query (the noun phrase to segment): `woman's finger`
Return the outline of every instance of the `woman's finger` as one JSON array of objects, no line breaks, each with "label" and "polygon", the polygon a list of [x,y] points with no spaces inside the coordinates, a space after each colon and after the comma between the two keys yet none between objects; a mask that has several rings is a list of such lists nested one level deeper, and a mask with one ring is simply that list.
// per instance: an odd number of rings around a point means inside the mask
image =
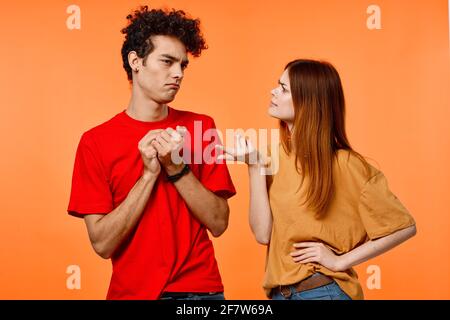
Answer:
[{"label": "woman's finger", "polygon": [[250,139],[246,139],[246,143],[249,154],[250,153],[254,151],[255,151],[255,149]]},{"label": "woman's finger", "polygon": [[317,254],[309,252],[311,253],[306,253],[300,256],[296,257],[295,257],[292,259],[296,262],[301,262],[309,258],[312,258],[317,256],[315,255]]},{"label": "woman's finger", "polygon": [[234,157],[228,154],[225,154],[217,156],[218,161],[219,160],[223,160],[224,159],[228,161],[234,161],[235,159]]},{"label": "woman's finger", "polygon": [[241,139],[240,134],[236,134],[235,137],[235,146],[236,154],[239,155],[243,153],[244,153],[244,147],[241,142]]},{"label": "woman's finger", "polygon": [[307,249],[298,250],[291,252],[290,255],[294,257],[295,256],[299,256],[306,253],[313,252],[316,250],[313,248],[305,248]]},{"label": "woman's finger", "polygon": [[303,264],[311,262],[318,262],[318,261],[317,257],[311,257],[313,258],[309,258],[305,260],[299,261],[297,261],[297,263],[301,263]]},{"label": "woman's finger", "polygon": [[300,242],[299,243],[295,243],[292,245],[296,248],[309,247],[314,247],[319,245],[319,243],[315,242]]},{"label": "woman's finger", "polygon": [[215,144],[215,148],[224,152],[224,154],[227,154],[233,156],[231,157],[236,157],[236,152],[234,148],[227,148],[222,145],[218,145],[220,144],[216,145]]},{"label": "woman's finger", "polygon": [[240,136],[240,143],[242,150],[243,148],[243,153],[246,153],[247,151],[247,147],[246,138],[244,136]]}]

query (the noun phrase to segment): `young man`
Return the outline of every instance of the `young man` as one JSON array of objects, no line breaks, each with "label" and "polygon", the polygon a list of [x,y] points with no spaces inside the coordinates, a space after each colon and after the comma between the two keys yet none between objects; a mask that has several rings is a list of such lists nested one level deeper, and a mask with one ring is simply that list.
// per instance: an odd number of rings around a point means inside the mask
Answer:
[{"label": "young man", "polygon": [[[212,161],[198,161],[198,154],[202,159],[203,151],[219,141],[217,135],[205,140],[202,132],[216,128],[213,119],[207,116],[173,109],[167,105],[173,101],[180,87],[188,60],[187,53],[197,57],[206,46],[199,28],[199,21],[187,18],[183,11],[149,10],[145,5],[127,17],[129,25],[121,31],[126,35],[122,49],[123,65],[132,84],[132,95],[127,109],[106,122],[84,133],[78,147],[75,161],[70,202],[67,211],[72,215],[84,218],[93,248],[104,259],[112,258],[113,272],[107,299],[143,299],[174,298],[224,299],[223,288],[212,244],[205,229],[217,238],[227,229],[229,213],[227,199],[236,193],[226,166]],[[182,147],[184,162],[174,161],[174,157]]]}]

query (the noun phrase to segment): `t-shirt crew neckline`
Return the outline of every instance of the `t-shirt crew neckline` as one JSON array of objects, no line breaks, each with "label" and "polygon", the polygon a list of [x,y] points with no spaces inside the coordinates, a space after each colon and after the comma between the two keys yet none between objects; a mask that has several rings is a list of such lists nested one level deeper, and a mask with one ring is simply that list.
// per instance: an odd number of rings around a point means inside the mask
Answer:
[{"label": "t-shirt crew neckline", "polygon": [[128,115],[125,108],[120,114],[119,114],[123,121],[133,126],[137,126],[145,128],[149,128],[163,125],[171,123],[174,118],[175,114],[175,110],[172,108],[168,106],[168,114],[164,119],[156,121],[143,121],[135,119]]}]

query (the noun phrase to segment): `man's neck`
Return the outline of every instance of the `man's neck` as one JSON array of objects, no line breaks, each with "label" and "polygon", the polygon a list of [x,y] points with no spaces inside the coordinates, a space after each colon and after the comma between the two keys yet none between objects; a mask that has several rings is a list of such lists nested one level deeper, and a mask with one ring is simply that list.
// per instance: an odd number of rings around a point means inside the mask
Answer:
[{"label": "man's neck", "polygon": [[160,104],[152,100],[133,94],[127,107],[126,112],[131,118],[141,121],[150,122],[158,121],[162,120],[166,118],[168,114],[168,106],[165,104]]}]

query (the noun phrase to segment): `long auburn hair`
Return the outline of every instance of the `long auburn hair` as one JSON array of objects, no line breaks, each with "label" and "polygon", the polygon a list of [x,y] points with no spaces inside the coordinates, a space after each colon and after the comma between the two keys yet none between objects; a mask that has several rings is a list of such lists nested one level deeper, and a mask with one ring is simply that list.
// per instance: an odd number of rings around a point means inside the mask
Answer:
[{"label": "long auburn hair", "polygon": [[295,115],[292,133],[285,122],[280,120],[280,135],[283,148],[289,154],[294,151],[296,170],[303,176],[299,189],[307,177],[309,182],[304,203],[320,217],[326,210],[332,198],[334,189],[333,178],[333,161],[340,149],[347,150],[359,158],[368,172],[370,166],[361,155],[352,149],[348,140],[345,129],[345,100],[341,81],[337,71],[329,62],[301,59],[289,62],[285,68],[288,72]]}]

